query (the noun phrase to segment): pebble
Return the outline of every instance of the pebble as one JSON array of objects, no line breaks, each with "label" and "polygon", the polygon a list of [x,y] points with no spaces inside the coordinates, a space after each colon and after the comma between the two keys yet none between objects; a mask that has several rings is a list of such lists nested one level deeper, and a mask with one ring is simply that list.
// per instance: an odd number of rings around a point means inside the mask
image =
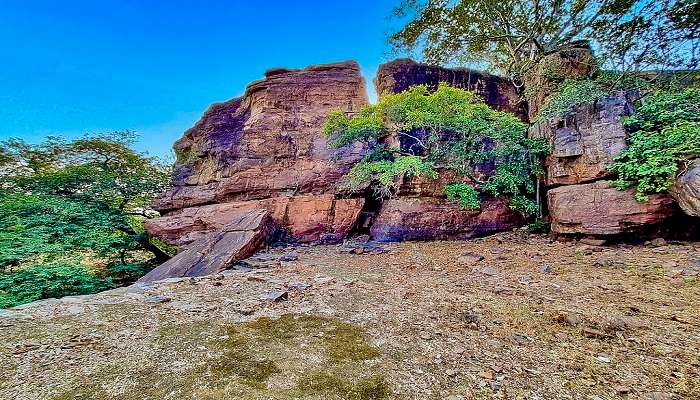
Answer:
[{"label": "pebble", "polygon": [[268,301],[276,302],[288,300],[288,292],[286,291],[274,291],[276,292],[272,292],[261,295],[260,298],[261,300]]},{"label": "pebble", "polygon": [[150,296],[145,298],[144,301],[145,303],[154,304],[158,304],[165,303],[171,301],[171,298],[170,298],[166,296],[158,295],[154,295],[156,296]]}]

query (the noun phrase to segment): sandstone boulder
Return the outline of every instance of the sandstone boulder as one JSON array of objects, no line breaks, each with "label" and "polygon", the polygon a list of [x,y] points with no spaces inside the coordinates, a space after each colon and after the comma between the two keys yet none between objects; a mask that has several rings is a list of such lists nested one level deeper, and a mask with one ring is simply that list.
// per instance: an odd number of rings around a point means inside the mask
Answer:
[{"label": "sandstone boulder", "polygon": [[423,240],[446,239],[461,239],[481,236],[500,231],[511,229],[523,223],[522,217],[517,213],[509,209],[505,201],[498,199],[483,200],[481,210],[463,210],[455,203],[443,198],[427,197],[400,197],[384,201],[378,214],[369,231],[374,240],[381,241]]},{"label": "sandstone boulder", "polygon": [[532,125],[528,136],[545,138],[551,143],[552,151],[545,161],[546,168],[545,185],[575,184],[593,181],[608,176],[607,168],[613,163],[613,158],[626,148],[627,131],[623,123],[623,118],[633,113],[632,98],[622,91],[613,96],[599,100],[591,104],[579,104],[567,116]]},{"label": "sandstone boulder", "polygon": [[322,132],[323,125],[330,111],[358,112],[368,102],[365,85],[357,63],[353,61],[313,66],[299,70],[276,69],[268,71],[264,79],[250,84],[242,97],[212,106],[197,123],[174,146],[177,158],[174,188],[155,201],[154,208],[165,211],[204,204],[304,194],[336,193],[336,183],[362,155],[363,149],[357,146],[336,150],[330,149]]},{"label": "sandstone boulder", "polygon": [[444,82],[456,87],[473,91],[481,95],[486,103],[497,110],[510,112],[525,118],[525,112],[519,101],[519,95],[516,89],[510,81],[504,78],[467,69],[459,68],[446,68],[418,63],[409,59],[399,59],[380,65],[374,81],[377,93],[381,95],[401,92],[414,85],[424,84],[436,89],[439,83]]},{"label": "sandstone boulder", "polygon": [[554,233],[565,234],[612,235],[634,232],[642,228],[659,224],[674,214],[675,209],[673,201],[669,196],[661,195],[652,195],[648,202],[639,202],[635,200],[633,190],[620,191],[609,186],[608,181],[598,181],[593,183],[563,186],[548,191],[548,205],[552,223],[551,228]]},{"label": "sandstone boulder", "polygon": [[695,159],[690,163],[686,170],[679,175],[670,191],[671,196],[676,200],[684,212],[691,216],[700,217],[700,159]]},{"label": "sandstone boulder", "polygon": [[184,208],[170,213],[165,216],[145,221],[145,229],[156,237],[182,248],[208,234],[223,229],[230,219],[244,212],[256,210],[267,210],[275,223],[280,227],[282,232],[295,240],[306,242],[322,241],[335,242],[343,239],[353,227],[364,205],[364,198],[336,199],[332,194],[318,195],[281,196],[265,199],[215,204]]},{"label": "sandstone boulder", "polygon": [[149,282],[168,278],[201,276],[220,272],[228,268],[236,262],[249,257],[268,242],[274,232],[274,225],[268,211],[264,210],[254,210],[239,213],[231,217],[222,229],[205,235],[190,245],[174,257],[157,267],[139,279],[139,282]]}]

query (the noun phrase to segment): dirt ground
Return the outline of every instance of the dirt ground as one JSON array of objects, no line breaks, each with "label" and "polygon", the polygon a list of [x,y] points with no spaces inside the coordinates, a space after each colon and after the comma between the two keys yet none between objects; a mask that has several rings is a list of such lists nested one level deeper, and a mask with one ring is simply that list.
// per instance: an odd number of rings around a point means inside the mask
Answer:
[{"label": "dirt ground", "polygon": [[319,246],[274,249],[239,269],[200,279],[172,280],[148,286],[124,288],[95,295],[50,300],[0,312],[0,399],[9,399],[443,399],[700,399],[700,244],[658,243],[636,246],[595,246],[574,242],[559,242],[521,232],[510,232],[479,240],[404,243],[376,246]]}]

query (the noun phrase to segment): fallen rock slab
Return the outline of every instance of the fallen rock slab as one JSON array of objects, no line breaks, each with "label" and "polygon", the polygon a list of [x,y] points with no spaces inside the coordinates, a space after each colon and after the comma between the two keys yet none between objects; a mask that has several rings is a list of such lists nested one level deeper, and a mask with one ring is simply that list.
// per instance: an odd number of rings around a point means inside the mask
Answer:
[{"label": "fallen rock slab", "polygon": [[270,214],[267,210],[254,210],[242,213],[235,217],[220,231],[208,234],[195,242],[171,259],[157,267],[141,278],[138,282],[149,282],[176,277],[202,276],[220,272],[237,262],[248,257],[269,241],[275,230]]}]

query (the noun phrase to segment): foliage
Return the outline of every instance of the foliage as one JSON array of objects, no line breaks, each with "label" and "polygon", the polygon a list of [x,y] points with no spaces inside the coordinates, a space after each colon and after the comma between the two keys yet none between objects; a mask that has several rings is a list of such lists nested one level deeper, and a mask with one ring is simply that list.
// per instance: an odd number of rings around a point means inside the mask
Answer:
[{"label": "foliage", "polygon": [[6,308],[46,298],[55,298],[70,295],[80,295],[93,293],[111,288],[112,284],[111,278],[100,278],[86,268],[62,263],[54,264],[34,264],[14,273],[0,273],[0,308]]},{"label": "foliage", "polygon": [[[366,106],[358,116],[352,118],[340,113],[334,113],[329,118],[325,131],[331,138],[331,145],[337,147],[360,141],[370,149],[368,155],[349,172],[345,182],[345,189],[356,189],[371,185],[381,196],[392,196],[397,190],[403,176],[437,177],[437,170],[443,168],[455,171],[461,180],[446,186],[447,196],[465,208],[479,208],[479,193],[513,197],[512,206],[526,213],[533,213],[533,208],[520,197],[534,193],[533,176],[539,172],[537,157],[548,152],[548,145],[542,140],[526,138],[526,125],[513,115],[493,110],[483,103],[480,97],[471,92],[441,84],[432,94],[426,85],[414,86],[403,92],[382,97],[377,104]],[[388,147],[385,142],[398,142],[399,147]]]},{"label": "foliage", "polygon": [[394,12],[404,25],[389,38],[396,49],[420,50],[427,61],[434,64],[447,63],[476,64],[507,75],[516,83],[546,54],[579,46],[584,42],[589,42],[597,53],[603,57],[607,68],[626,71],[673,68],[694,68],[698,62],[699,4],[696,0],[546,0],[542,1],[514,0],[495,1],[489,0],[404,0]]},{"label": "foliage", "polygon": [[585,103],[592,103],[609,95],[610,92],[599,83],[593,80],[587,79],[583,80],[567,79],[561,84],[545,106],[540,111],[534,122],[542,122],[557,117],[562,117],[571,111],[575,105]]},{"label": "foliage", "polygon": [[626,124],[633,132],[629,139],[629,147],[616,157],[610,171],[617,174],[618,178],[613,182],[614,186],[620,189],[635,187],[637,201],[647,201],[648,194],[666,192],[673,184],[674,178],[688,160],[700,156],[700,90],[696,88],[689,88],[682,91],[659,91],[652,93],[646,97],[634,116],[627,119]]},{"label": "foliage", "polygon": [[551,223],[540,219],[539,219],[527,225],[527,229],[529,233],[534,234],[546,234],[550,232],[551,227]]},{"label": "foliage", "polygon": [[480,207],[479,192],[472,186],[463,182],[457,182],[446,185],[445,190],[448,199],[458,203],[462,209],[477,209]]},{"label": "foliage", "polygon": [[[140,226],[143,219],[158,214],[148,208],[153,196],[164,189],[169,182],[169,169],[158,160],[130,149],[135,137],[129,132],[118,132],[113,134],[86,137],[72,141],[53,138],[36,145],[13,139],[0,143],[0,258],[0,268],[10,272],[5,281],[15,274],[29,274],[35,278],[42,265],[53,268],[48,273],[62,277],[69,272],[75,273],[77,279],[83,276],[92,276],[87,265],[112,275],[115,282],[120,284],[132,281],[152,266],[151,259],[154,255],[159,262],[168,256],[151,242]],[[29,292],[42,296],[50,291],[40,284],[27,283],[26,293],[15,298],[30,298]],[[88,289],[73,289],[67,284],[66,293],[77,291],[83,292]],[[102,288],[98,284],[86,286],[79,287]],[[19,275],[18,285],[24,282]]]}]

